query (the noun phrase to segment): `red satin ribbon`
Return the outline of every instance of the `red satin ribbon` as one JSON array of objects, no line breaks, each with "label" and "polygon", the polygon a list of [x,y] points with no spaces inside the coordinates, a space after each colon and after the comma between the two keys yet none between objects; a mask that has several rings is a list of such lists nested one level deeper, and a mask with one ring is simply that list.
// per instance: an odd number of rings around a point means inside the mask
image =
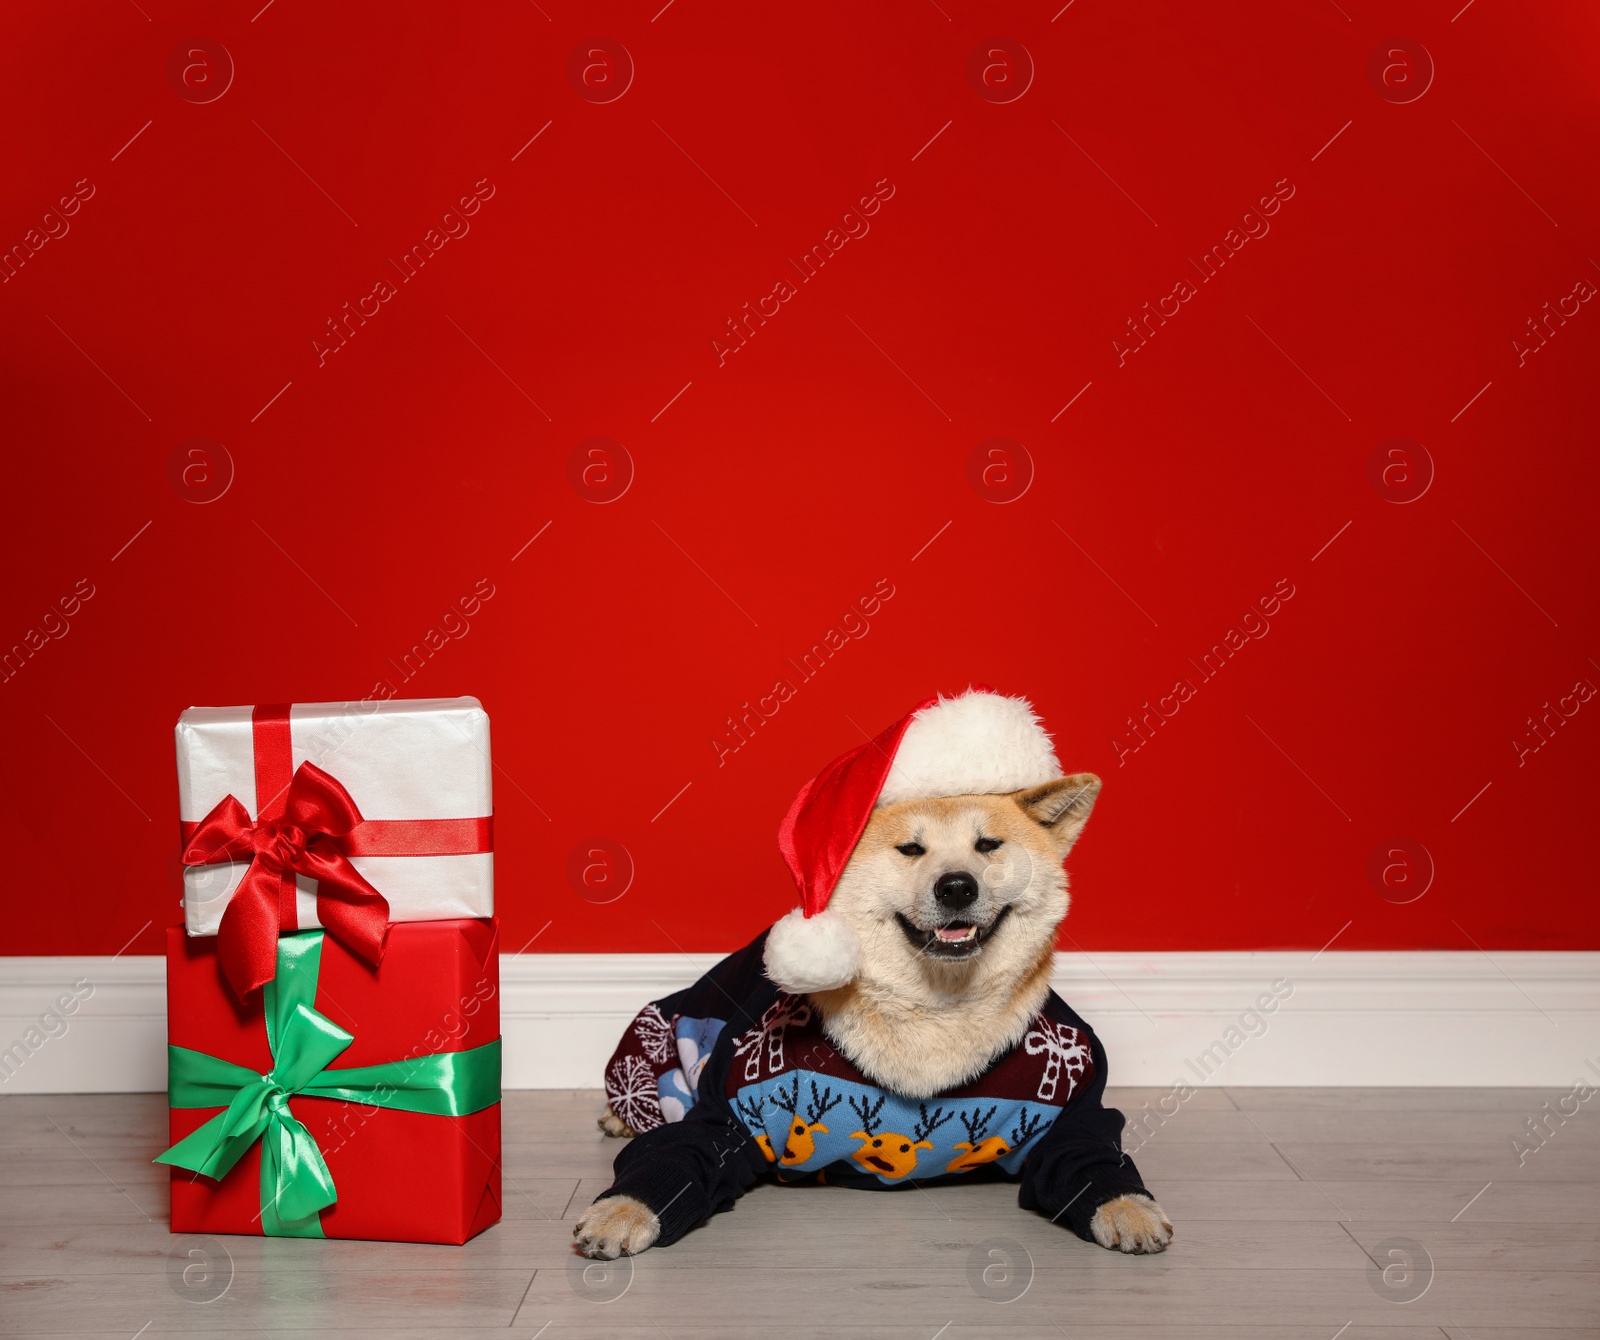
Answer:
[{"label": "red satin ribbon", "polygon": [[[339,840],[339,848],[349,857],[434,856],[477,854],[493,851],[493,817],[459,819],[363,820]],[[200,823],[187,821],[180,824],[181,841],[187,846],[200,827]]]},{"label": "red satin ribbon", "polygon": [[465,854],[492,851],[492,818],[366,821],[339,780],[307,761],[292,771],[288,703],[253,708],[252,721],[258,817],[253,821],[237,798],[228,794],[201,822],[181,825],[184,865],[207,865],[249,858],[250,866],[225,911],[218,932],[218,956],[226,977],[241,999],[275,976],[278,931],[298,929],[295,875],[317,879],[317,916],[324,928],[354,953],[375,966],[381,959],[389,922],[388,901],[350,863],[351,856],[420,856]]}]

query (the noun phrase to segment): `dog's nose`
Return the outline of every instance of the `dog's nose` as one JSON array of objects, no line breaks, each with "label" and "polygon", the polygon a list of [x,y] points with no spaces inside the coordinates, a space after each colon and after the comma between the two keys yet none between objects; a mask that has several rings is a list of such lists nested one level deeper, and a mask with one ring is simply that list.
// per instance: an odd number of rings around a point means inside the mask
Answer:
[{"label": "dog's nose", "polygon": [[978,882],[974,876],[964,870],[944,873],[935,881],[934,894],[937,902],[943,907],[952,911],[959,911],[969,906],[977,899],[979,892]]}]

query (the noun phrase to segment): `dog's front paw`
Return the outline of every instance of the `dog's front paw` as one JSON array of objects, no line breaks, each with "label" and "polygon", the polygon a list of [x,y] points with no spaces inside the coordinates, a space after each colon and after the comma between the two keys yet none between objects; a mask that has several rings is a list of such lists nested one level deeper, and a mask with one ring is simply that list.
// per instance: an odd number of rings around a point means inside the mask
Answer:
[{"label": "dog's front paw", "polygon": [[619,1195],[598,1200],[580,1217],[573,1231],[578,1251],[588,1258],[608,1260],[624,1255],[635,1255],[651,1247],[659,1237],[660,1222],[656,1214],[646,1205],[631,1196]]},{"label": "dog's front paw", "polygon": [[1102,1204],[1095,1213],[1090,1226],[1094,1238],[1102,1247],[1120,1250],[1125,1253],[1157,1253],[1165,1250],[1173,1235],[1173,1226],[1158,1204],[1148,1197],[1130,1194],[1121,1196]]}]

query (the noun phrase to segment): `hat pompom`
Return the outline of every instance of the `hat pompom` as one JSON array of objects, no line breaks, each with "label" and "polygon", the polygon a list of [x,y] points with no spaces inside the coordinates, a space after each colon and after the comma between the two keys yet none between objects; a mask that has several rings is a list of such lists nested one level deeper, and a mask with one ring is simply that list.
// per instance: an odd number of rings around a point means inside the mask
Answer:
[{"label": "hat pompom", "polygon": [[783,990],[796,994],[842,987],[855,979],[861,964],[861,946],[852,928],[838,912],[825,909],[810,917],[804,916],[804,909],[797,907],[773,925],[763,950],[766,975]]}]

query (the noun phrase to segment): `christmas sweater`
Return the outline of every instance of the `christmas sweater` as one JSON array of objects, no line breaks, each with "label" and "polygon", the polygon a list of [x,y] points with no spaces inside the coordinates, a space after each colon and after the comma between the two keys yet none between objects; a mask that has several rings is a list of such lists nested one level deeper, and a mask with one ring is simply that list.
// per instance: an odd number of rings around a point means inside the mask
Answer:
[{"label": "christmas sweater", "polygon": [[825,1036],[820,1011],[805,997],[783,993],[763,974],[764,935],[723,960],[693,985],[646,1006],[630,1024],[605,1070],[605,1087],[612,1111],[638,1133],[614,1161],[615,1182],[602,1196],[629,1194],[650,1207],[662,1222],[658,1244],[669,1245],[763,1179],[885,1189],[959,1177],[1005,1178],[1019,1182],[1019,1202],[1087,1237],[1097,1207],[1121,1194],[1148,1194],[1132,1161],[1120,1149],[1123,1115],[1101,1103],[1108,1070],[1104,1050],[1087,1025],[1052,991],[1020,1041],[975,1079],[926,1099],[907,1099],[866,1078]]}]

